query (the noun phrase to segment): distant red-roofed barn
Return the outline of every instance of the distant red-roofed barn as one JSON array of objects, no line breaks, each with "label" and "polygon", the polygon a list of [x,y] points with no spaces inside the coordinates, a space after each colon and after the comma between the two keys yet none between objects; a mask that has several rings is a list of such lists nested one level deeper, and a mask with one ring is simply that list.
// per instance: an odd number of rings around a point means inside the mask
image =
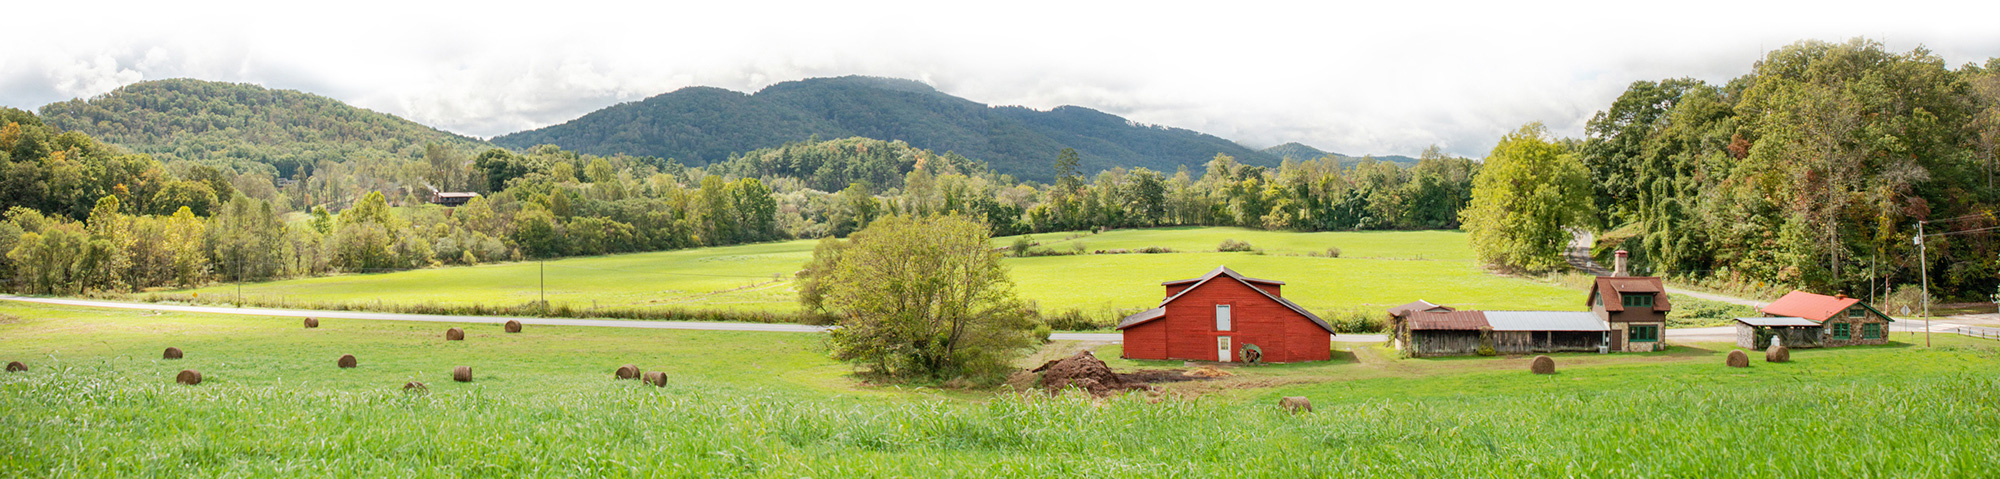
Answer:
[{"label": "distant red-roofed barn", "polygon": [[1117,327],[1123,332],[1124,357],[1132,359],[1173,359],[1228,362],[1245,361],[1255,358],[1265,362],[1325,361],[1331,359],[1331,338],[1334,332],[1324,320],[1281,296],[1284,282],[1246,277],[1225,267],[1219,267],[1200,278],[1163,282],[1166,297],[1158,307],[1124,318]]}]

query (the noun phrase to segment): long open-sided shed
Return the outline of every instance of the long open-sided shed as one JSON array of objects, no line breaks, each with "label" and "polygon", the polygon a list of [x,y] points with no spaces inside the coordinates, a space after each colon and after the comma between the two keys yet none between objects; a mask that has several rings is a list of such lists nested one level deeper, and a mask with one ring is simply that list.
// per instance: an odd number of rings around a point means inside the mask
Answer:
[{"label": "long open-sided shed", "polygon": [[1611,326],[1591,312],[1515,311],[1464,311],[1430,312],[1411,312],[1396,332],[1397,346],[1416,357],[1426,357],[1476,354],[1482,345],[1490,346],[1496,354],[1526,354],[1548,352],[1601,352],[1607,343]]}]

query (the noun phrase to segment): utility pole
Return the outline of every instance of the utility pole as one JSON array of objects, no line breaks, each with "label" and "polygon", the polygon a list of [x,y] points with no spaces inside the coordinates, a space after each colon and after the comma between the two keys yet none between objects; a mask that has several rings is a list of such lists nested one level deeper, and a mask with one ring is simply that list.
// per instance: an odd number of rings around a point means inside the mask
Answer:
[{"label": "utility pole", "polygon": [[1923,293],[1922,304],[1922,311],[1925,321],[1926,348],[1931,346],[1930,329],[1930,321],[1928,285],[1927,260],[1927,246],[1924,240],[1924,231],[1925,221],[1919,221],[1919,233],[1916,238],[1916,242],[1920,249],[1920,274],[1922,278],[1922,289]]}]

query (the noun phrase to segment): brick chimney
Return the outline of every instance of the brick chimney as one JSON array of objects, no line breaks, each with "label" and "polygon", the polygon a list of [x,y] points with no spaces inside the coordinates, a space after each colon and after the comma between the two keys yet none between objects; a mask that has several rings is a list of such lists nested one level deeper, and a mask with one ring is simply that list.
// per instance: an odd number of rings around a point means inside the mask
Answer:
[{"label": "brick chimney", "polygon": [[1849,297],[1843,293],[1837,293],[1835,296],[1836,299],[1843,300],[1849,299]]},{"label": "brick chimney", "polygon": [[1616,277],[1622,277],[1629,276],[1627,264],[1628,262],[1628,252],[1624,250],[1617,250],[1615,254],[1614,269],[1611,276]]}]

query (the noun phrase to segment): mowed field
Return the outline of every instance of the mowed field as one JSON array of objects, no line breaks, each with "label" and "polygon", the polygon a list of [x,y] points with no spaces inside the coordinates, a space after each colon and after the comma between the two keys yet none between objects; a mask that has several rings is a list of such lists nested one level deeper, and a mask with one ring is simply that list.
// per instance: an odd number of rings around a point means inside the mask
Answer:
[{"label": "mowed field", "polygon": [[[1557,375],[1527,374],[1525,358],[1398,359],[1376,345],[1345,345],[1330,362],[1231,368],[1233,378],[1165,384],[1170,395],[1137,394],[1109,399],[868,385],[828,358],[819,335],[532,326],[517,335],[489,326],[326,319],[318,329],[303,329],[297,319],[123,311],[0,303],[0,361],[24,361],[28,372],[0,374],[0,476],[309,476],[1192,477],[1972,477],[2000,467],[1990,455],[2000,444],[2000,342],[1939,335],[1934,348],[1901,333],[1890,346],[1795,351],[1793,363],[1723,367],[1727,344],[1682,344],[1663,354],[1559,354]],[[1116,345],[1056,343],[1051,353],[1091,347],[1118,369],[1181,367],[1180,363],[1118,360]],[[627,362],[670,374],[664,389],[611,378],[612,369]],[[1275,408],[1276,397],[1309,396],[1317,411],[1293,416]],[[205,373],[201,386],[174,385],[172,375],[188,367]],[[444,342],[440,333],[451,325],[467,329],[465,342]],[[449,369],[471,365],[474,382],[450,382]],[[429,383],[428,393],[406,393],[397,387],[410,379]],[[339,354],[356,354],[359,368],[335,368]],[[184,360],[159,359],[167,345],[187,351]]]},{"label": "mowed field", "polygon": [[[1230,228],[1167,228],[1113,231],[1100,234],[1050,233],[1029,236],[1044,249],[1068,250],[1080,244],[1087,251],[1166,247],[1176,254],[1096,254],[1010,258],[1005,261],[1021,295],[1049,311],[1076,310],[1104,314],[1154,307],[1162,297],[1160,282],[1195,277],[1223,264],[1249,276],[1287,281],[1286,297],[1314,311],[1386,307],[1421,299],[1467,308],[1583,310],[1582,292],[1547,283],[1489,274],[1474,261],[1463,233],[1446,231],[1293,233]],[[749,311],[794,311],[798,308],[790,278],[811,255],[814,241],[788,242],[556,260],[325,277],[245,284],[241,294],[253,303],[307,307],[333,305],[365,309],[372,306],[405,304],[515,306],[533,303],[545,290],[549,303],[569,307]],[[225,301],[237,294],[236,284],[221,284],[172,294],[194,293],[207,300]],[[1217,245],[1227,238],[1250,242],[1262,252],[1217,253]],[[1340,258],[1306,255],[1325,253],[1330,248],[1340,248]],[[995,238],[996,247],[1013,244],[1015,237]]]}]

